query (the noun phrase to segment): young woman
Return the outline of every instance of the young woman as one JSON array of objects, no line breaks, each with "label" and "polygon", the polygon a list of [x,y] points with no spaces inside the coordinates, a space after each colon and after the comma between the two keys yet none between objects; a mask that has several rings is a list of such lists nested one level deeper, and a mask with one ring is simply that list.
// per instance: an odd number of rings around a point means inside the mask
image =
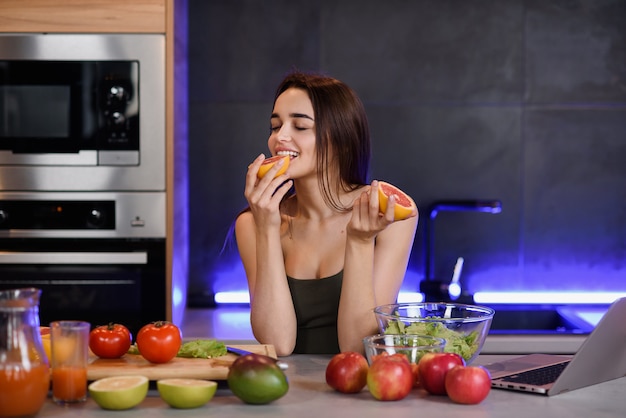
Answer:
[{"label": "young woman", "polygon": [[248,167],[244,193],[250,208],[238,216],[235,225],[235,236],[249,285],[252,330],[259,343],[274,344],[279,357],[295,353],[336,353],[340,351],[363,351],[362,338],[377,332],[377,324],[372,311],[375,306],[395,302],[405,274],[418,222],[417,209],[407,220],[394,222],[395,199],[391,198],[385,214],[379,214],[378,181],[368,184],[370,153],[369,129],[363,105],[353,90],[340,81],[329,77],[296,72],[288,75],[278,87],[270,120],[269,149],[272,155],[289,155],[290,160],[287,172],[273,178],[283,164],[277,164],[259,181],[257,173],[265,157],[262,153]]}]

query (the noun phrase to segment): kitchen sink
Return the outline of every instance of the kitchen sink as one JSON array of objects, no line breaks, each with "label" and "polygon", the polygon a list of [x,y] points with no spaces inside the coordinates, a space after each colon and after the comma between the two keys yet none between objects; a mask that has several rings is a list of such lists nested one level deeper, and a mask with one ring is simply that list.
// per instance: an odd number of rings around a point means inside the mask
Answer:
[{"label": "kitchen sink", "polygon": [[608,308],[608,305],[507,305],[488,305],[496,310],[490,330],[481,353],[486,354],[517,354],[521,355],[531,353],[574,354],[589,335]]},{"label": "kitchen sink", "polygon": [[589,320],[590,316],[583,313],[596,312],[596,317],[601,316],[603,308],[605,311],[607,307],[590,307],[578,308],[569,306],[489,305],[496,311],[490,329],[490,334],[589,334],[595,326],[594,320]]}]

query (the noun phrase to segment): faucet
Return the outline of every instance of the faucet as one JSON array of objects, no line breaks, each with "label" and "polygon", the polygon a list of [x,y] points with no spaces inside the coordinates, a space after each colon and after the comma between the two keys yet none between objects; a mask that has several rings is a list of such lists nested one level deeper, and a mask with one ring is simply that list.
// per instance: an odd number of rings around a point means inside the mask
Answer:
[{"label": "faucet", "polygon": [[[430,276],[434,270],[434,239],[435,235],[434,230],[434,222],[439,212],[447,211],[456,212],[465,212],[469,211],[496,214],[501,212],[502,208],[501,202],[497,200],[447,200],[443,201],[436,201],[429,207],[428,216],[426,220],[425,231],[424,254],[425,272],[424,279],[420,284],[420,291],[425,294],[425,300],[443,298],[448,299],[452,296],[449,292],[449,284],[434,279]],[[458,284],[458,272],[455,284]]]}]

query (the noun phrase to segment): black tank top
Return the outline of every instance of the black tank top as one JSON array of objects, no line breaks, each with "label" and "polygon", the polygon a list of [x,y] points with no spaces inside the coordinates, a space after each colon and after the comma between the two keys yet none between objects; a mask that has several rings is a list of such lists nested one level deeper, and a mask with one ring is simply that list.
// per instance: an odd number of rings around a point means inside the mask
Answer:
[{"label": "black tank top", "polygon": [[343,271],[326,278],[307,280],[303,280],[287,277],[297,319],[297,336],[294,354],[334,354],[339,352],[337,329],[337,321],[339,301],[343,276]]}]

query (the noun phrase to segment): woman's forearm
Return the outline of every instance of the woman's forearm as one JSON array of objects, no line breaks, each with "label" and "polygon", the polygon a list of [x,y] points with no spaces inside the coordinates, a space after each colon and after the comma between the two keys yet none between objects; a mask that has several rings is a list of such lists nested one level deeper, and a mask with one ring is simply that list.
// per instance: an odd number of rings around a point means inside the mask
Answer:
[{"label": "woman's forearm", "polygon": [[362,338],[378,332],[378,325],[373,310],[376,306],[395,303],[405,275],[417,225],[417,216],[402,222],[397,222],[389,226],[370,240],[349,236],[347,240],[344,267],[344,279],[340,301],[338,321],[338,333],[341,351],[363,351]]},{"label": "woman's forearm", "polygon": [[274,345],[278,355],[290,355],[295,346],[297,327],[296,317],[286,277],[279,233],[257,233],[256,240],[256,278],[253,290],[251,294],[251,324],[255,337],[260,342]]},{"label": "woman's forearm", "polygon": [[375,332],[377,328],[375,318],[371,310],[376,306],[376,299],[374,287],[374,240],[364,240],[347,238],[343,281],[338,314],[338,338],[341,351],[352,351],[363,352],[362,338]]}]

